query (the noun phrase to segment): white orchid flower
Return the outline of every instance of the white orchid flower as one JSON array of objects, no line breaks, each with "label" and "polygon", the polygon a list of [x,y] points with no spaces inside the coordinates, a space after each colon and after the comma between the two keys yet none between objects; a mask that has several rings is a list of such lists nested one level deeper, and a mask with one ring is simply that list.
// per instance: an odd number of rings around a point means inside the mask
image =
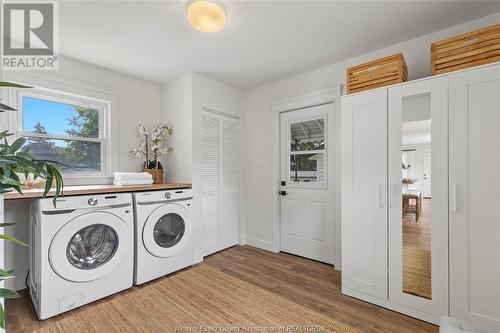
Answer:
[{"label": "white orchid flower", "polygon": [[139,134],[142,136],[148,135],[148,133],[143,125],[141,124],[138,129],[139,130]]}]

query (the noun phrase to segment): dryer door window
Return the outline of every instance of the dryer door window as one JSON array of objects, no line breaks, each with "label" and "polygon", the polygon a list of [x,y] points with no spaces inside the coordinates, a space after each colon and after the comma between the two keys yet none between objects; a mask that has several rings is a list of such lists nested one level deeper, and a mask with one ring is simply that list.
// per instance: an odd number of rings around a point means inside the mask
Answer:
[{"label": "dryer door window", "polygon": [[162,216],[156,223],[153,230],[153,237],[156,243],[160,246],[164,248],[169,248],[177,244],[182,238],[184,234],[185,230],[185,223],[181,216],[177,214],[173,213],[169,213]]},{"label": "dryer door window", "polygon": [[179,204],[173,203],[169,203],[160,206],[151,212],[144,223],[142,234],[143,243],[147,251],[154,256],[162,258],[174,256],[182,251],[192,238],[193,232],[193,224],[190,220],[189,212],[186,208]]},{"label": "dryer door window", "polygon": [[102,224],[93,224],[78,231],[70,240],[67,246],[66,255],[69,261],[74,267],[85,270],[90,270],[101,266],[109,261],[114,255],[118,247],[118,236],[115,230],[110,226]]}]

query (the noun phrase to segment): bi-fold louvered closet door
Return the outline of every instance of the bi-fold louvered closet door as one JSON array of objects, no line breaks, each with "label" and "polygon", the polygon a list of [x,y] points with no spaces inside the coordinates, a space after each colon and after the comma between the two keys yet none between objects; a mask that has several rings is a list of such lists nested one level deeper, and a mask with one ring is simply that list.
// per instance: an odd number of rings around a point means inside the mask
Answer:
[{"label": "bi-fold louvered closet door", "polygon": [[238,119],[209,111],[203,110],[201,121],[201,219],[199,243],[197,247],[203,256],[213,253],[234,245],[238,243]]}]

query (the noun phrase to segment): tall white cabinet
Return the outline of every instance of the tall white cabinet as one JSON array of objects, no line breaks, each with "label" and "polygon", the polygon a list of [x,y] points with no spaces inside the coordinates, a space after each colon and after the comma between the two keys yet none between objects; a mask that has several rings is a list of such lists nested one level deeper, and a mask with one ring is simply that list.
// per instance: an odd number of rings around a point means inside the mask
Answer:
[{"label": "tall white cabinet", "polygon": [[450,194],[450,310],[452,316],[500,330],[500,150],[500,65],[449,75],[450,123],[450,166],[449,170]]},{"label": "tall white cabinet", "polygon": [[341,145],[342,163],[341,172],[342,176],[341,215],[341,220],[350,222],[342,224],[342,286],[344,290],[354,291],[379,298],[386,298],[388,290],[387,279],[387,264],[388,260],[387,235],[388,218],[387,203],[387,90],[377,90],[347,98],[342,98],[342,130]]},{"label": "tall white cabinet", "polygon": [[201,119],[201,163],[200,167],[201,177],[201,211],[199,244],[197,246],[202,256],[208,255],[234,245],[238,244],[238,119],[208,111],[203,111]]},{"label": "tall white cabinet", "polygon": [[[500,63],[420,80],[342,97],[342,159],[342,293],[438,324],[440,316],[447,315],[500,331]],[[411,190],[404,186],[406,170],[413,166],[403,162],[404,152],[415,151],[414,146],[429,146],[426,157],[431,159],[432,195],[424,195],[420,184],[414,184]]]}]

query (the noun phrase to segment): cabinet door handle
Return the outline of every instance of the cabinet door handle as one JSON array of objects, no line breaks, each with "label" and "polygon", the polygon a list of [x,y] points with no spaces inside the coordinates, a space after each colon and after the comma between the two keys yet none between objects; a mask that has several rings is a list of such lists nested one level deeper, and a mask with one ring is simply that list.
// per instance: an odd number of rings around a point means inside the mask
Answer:
[{"label": "cabinet door handle", "polygon": [[452,213],[456,213],[457,211],[457,186],[456,184],[452,184],[450,190],[450,210]]},{"label": "cabinet door handle", "polygon": [[395,203],[396,201],[395,197],[397,185],[398,184],[392,183],[389,184],[390,204],[390,208],[394,208]]},{"label": "cabinet door handle", "polygon": [[385,207],[387,203],[386,202],[387,196],[386,187],[387,189],[387,184],[385,183],[379,183],[379,207]]}]

